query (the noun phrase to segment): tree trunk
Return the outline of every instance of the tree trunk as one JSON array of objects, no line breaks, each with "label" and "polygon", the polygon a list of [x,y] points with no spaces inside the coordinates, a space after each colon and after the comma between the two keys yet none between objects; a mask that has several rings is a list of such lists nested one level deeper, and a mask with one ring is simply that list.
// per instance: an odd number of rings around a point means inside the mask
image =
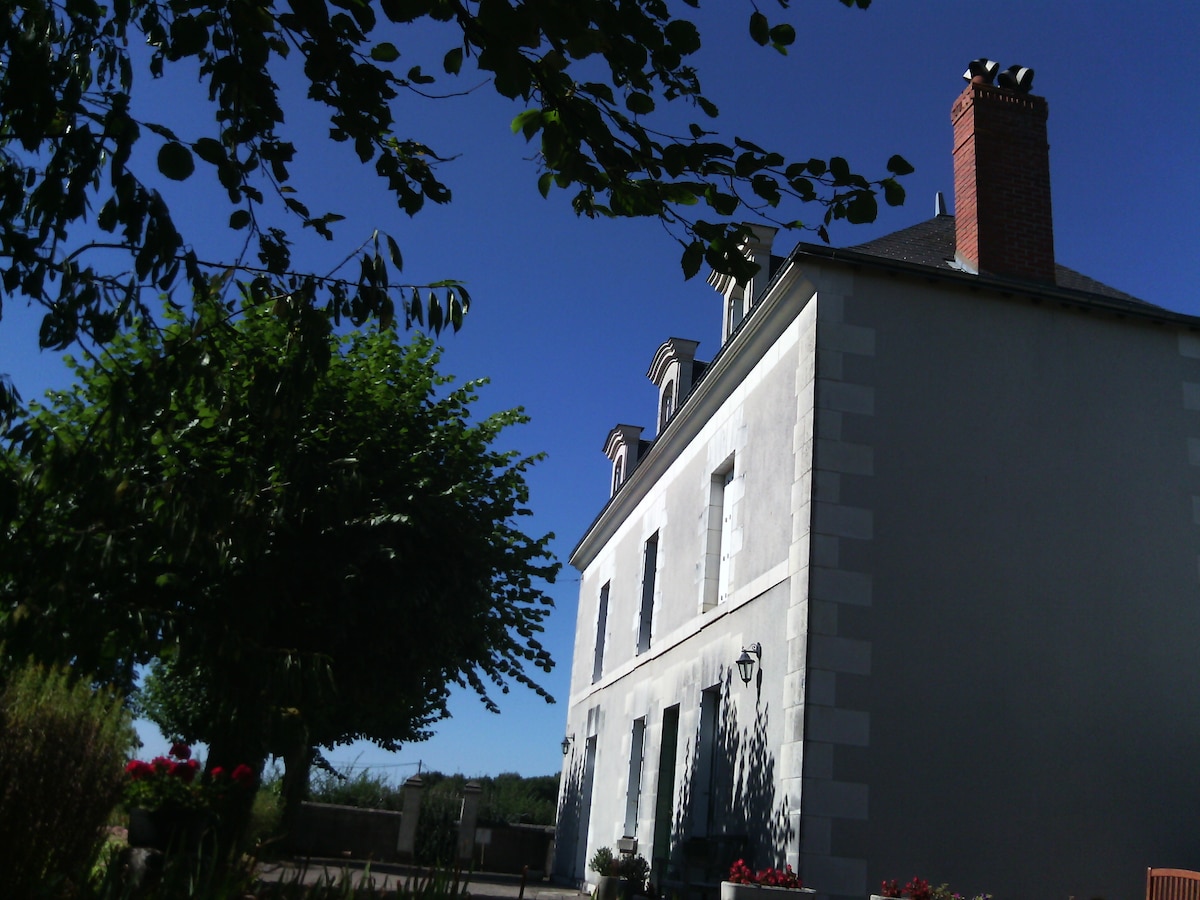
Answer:
[{"label": "tree trunk", "polygon": [[313,751],[308,741],[307,730],[300,730],[291,738],[284,756],[284,771],[281,788],[282,809],[280,825],[280,829],[286,841],[291,834],[298,817],[301,803],[308,797],[309,781],[313,755]]},{"label": "tree trunk", "polygon": [[222,767],[227,777],[240,765],[247,765],[254,774],[254,785],[250,790],[231,788],[220,805],[216,828],[217,848],[222,857],[231,857],[242,850],[251,813],[266,759],[266,752],[255,728],[239,728],[237,722],[231,722],[210,742],[205,774],[210,777],[214,769]]}]

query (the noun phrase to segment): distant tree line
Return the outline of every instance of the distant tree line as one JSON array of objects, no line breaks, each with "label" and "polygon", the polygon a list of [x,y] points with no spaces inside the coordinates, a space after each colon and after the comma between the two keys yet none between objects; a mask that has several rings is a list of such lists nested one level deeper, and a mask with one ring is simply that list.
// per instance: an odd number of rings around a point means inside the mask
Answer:
[{"label": "distant tree line", "polygon": [[[553,825],[555,821],[560,775],[524,777],[516,773],[504,773],[494,776],[469,777],[461,774],[447,775],[437,771],[425,771],[420,774],[423,785],[423,813],[446,809],[457,817],[458,805],[465,786],[470,780],[478,783],[482,790],[478,824],[484,828],[507,824]],[[353,776],[322,771],[313,775],[309,798],[316,802],[333,803],[364,808],[401,810],[402,783],[365,771]]]}]

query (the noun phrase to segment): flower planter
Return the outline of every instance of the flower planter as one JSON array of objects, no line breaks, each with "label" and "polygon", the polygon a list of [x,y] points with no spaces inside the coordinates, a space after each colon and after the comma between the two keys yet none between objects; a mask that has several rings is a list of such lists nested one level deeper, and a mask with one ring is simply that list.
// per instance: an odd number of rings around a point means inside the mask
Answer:
[{"label": "flower planter", "polygon": [[622,880],[617,876],[600,876],[597,885],[594,895],[594,900],[619,900],[621,892],[621,888]]},{"label": "flower planter", "polygon": [[129,811],[128,841],[131,847],[145,847],[162,851],[173,850],[192,852],[197,851],[212,822],[211,814],[205,810],[183,809],[170,809],[148,810],[141,808],[134,808]]},{"label": "flower planter", "polygon": [[807,887],[797,888],[780,887],[754,884],[746,884],[723,881],[721,885],[720,900],[786,900],[786,895],[808,895],[815,894],[815,890]]}]

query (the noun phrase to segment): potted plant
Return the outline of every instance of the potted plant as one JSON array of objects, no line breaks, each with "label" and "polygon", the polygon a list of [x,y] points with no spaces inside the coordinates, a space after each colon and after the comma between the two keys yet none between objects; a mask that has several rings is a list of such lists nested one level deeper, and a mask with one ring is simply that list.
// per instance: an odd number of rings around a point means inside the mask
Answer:
[{"label": "potted plant", "polygon": [[[872,895],[872,900],[932,900],[965,900],[963,896],[953,891],[944,883],[934,888],[927,880],[914,876],[902,889],[898,880],[883,880],[879,894]],[[971,900],[992,900],[992,894],[981,893],[974,896]]]},{"label": "potted plant", "polygon": [[621,894],[627,900],[632,897],[645,895],[650,869],[648,861],[643,856],[630,854],[621,856],[617,862],[617,868],[621,884]]},{"label": "potted plant", "polygon": [[757,871],[750,868],[743,859],[739,859],[733,863],[727,880],[721,883],[721,900],[761,900],[765,891],[791,891],[805,893],[815,893],[812,889],[804,887],[801,880],[788,864],[783,869],[769,868]]},{"label": "potted plant", "polygon": [[610,848],[602,846],[597,849],[589,863],[589,868],[599,876],[597,886],[594,895],[595,900],[618,900],[620,892],[621,880],[618,862]]},{"label": "potted plant", "polygon": [[239,765],[230,773],[217,766],[205,776],[186,743],[176,741],[166,756],[159,756],[150,761],[131,760],[125,768],[127,780],[123,794],[124,803],[129,813],[129,844],[162,850],[173,849],[195,850],[227,801],[237,794],[254,788],[255,776],[249,766]]}]

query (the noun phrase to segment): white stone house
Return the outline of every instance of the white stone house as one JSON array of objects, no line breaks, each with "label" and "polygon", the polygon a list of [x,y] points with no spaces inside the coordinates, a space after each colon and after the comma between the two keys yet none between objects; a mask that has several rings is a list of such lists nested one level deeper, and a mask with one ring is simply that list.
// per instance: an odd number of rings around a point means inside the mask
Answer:
[{"label": "white stone house", "polygon": [[[885,878],[923,877],[1004,898],[1133,897],[1143,890],[1146,866],[1200,866],[1200,319],[1168,312],[1054,262],[1045,100],[976,78],[954,102],[955,211],[854,248],[797,245],[786,257],[772,256],[772,233],[757,231],[760,273],[745,287],[713,276],[722,304],[723,344],[706,364],[696,360],[697,343],[672,337],[657,350],[647,375],[659,391],[653,441],[629,424],[614,427],[604,448],[613,465],[611,497],[569,559],[582,572],[554,874],[568,881],[596,880],[585,867],[594,849],[631,836],[664,890],[685,893],[719,879],[738,853],[758,867],[791,863],[820,894],[864,898]],[[734,662],[755,644],[753,677],[743,685]]]}]

